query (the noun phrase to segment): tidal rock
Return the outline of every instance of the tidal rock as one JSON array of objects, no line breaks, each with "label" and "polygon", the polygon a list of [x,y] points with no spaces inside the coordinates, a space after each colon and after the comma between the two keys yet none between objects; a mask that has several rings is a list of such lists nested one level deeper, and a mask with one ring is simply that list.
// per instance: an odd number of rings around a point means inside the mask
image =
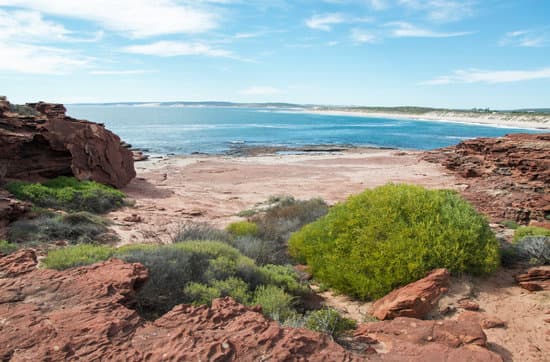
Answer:
[{"label": "tidal rock", "polygon": [[550,216],[550,133],[542,134],[514,134],[496,138],[480,138],[463,141],[457,145],[424,153],[423,158],[430,162],[440,163],[449,170],[456,173],[468,187],[462,192],[463,196],[471,202],[482,212],[490,216],[497,221],[506,220],[512,220],[526,225],[533,221],[544,222],[546,217]]},{"label": "tidal rock", "polygon": [[516,281],[518,282],[519,286],[530,291],[550,290],[550,266],[537,266],[529,269],[524,273],[515,276]]},{"label": "tidal rock", "polygon": [[81,180],[92,180],[120,188],[126,185],[135,175],[132,152],[121,146],[120,138],[108,130],[101,124],[74,119],[67,116],[65,106],[58,104],[41,103],[28,104],[24,106],[15,106],[4,100],[0,100],[0,168],[5,178],[28,180],[34,181],[57,176],[72,175]]},{"label": "tidal rock", "polygon": [[373,304],[372,313],[375,317],[381,320],[392,319],[398,317],[404,317],[423,318],[435,307],[439,298],[443,291],[446,291],[450,281],[450,273],[445,269],[436,269],[430,273],[424,278],[393,291],[377,301]]}]

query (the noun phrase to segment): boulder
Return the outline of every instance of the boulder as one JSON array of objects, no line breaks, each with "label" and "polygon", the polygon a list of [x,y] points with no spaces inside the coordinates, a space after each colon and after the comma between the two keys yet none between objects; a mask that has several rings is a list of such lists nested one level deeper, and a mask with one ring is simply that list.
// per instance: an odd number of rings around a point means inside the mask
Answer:
[{"label": "boulder", "polygon": [[518,282],[519,286],[530,291],[550,290],[550,266],[539,266],[537,267],[533,267],[529,269],[524,273],[515,276],[516,281]]},{"label": "boulder", "polygon": [[404,317],[423,318],[434,308],[441,294],[448,289],[450,278],[449,272],[445,269],[436,269],[431,272],[424,278],[393,291],[377,301],[373,304],[372,313],[375,317],[381,320],[391,319],[398,317]]},{"label": "boulder", "polygon": [[37,181],[47,178],[72,175],[81,180],[92,180],[120,188],[126,185],[135,175],[133,156],[131,151],[121,146],[120,138],[108,130],[101,124],[74,119],[67,116],[65,107],[59,104],[39,103],[28,104],[24,106],[15,106],[4,100],[0,102],[0,172],[5,178]]},{"label": "boulder", "polygon": [[14,198],[7,192],[1,189],[0,190],[0,239],[2,238],[5,232],[4,228],[11,222],[16,220],[23,216],[26,213],[31,210],[32,206],[29,203],[18,200]]},{"label": "boulder", "polygon": [[496,317],[488,315],[484,313],[477,312],[471,311],[465,311],[458,316],[457,320],[460,322],[469,322],[478,323],[483,329],[502,328],[506,327],[506,322]]}]

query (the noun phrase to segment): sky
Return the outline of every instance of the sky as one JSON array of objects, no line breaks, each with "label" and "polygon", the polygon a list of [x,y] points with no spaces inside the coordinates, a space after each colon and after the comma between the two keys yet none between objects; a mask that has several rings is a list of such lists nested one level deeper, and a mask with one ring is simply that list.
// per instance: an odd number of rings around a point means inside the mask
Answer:
[{"label": "sky", "polygon": [[289,102],[307,104],[382,106],[408,105],[458,108],[488,107],[493,109],[550,108],[550,0],[201,0],[80,0],[0,0],[0,93],[17,103],[41,100],[66,103],[140,101],[148,102],[171,101]]}]

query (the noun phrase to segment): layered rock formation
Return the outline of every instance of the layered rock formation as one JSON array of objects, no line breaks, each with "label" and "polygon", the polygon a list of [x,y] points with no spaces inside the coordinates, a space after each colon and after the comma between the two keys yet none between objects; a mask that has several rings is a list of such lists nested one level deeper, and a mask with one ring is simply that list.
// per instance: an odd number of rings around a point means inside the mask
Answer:
[{"label": "layered rock formation", "polygon": [[108,130],[101,124],[74,119],[67,116],[65,106],[58,104],[38,103],[21,106],[12,105],[3,97],[0,101],[0,182],[3,177],[7,178],[29,180],[38,180],[63,175],[73,175],[80,180],[92,180],[118,187],[124,187],[135,175],[132,152],[121,146],[120,138]]},{"label": "layered rock formation", "polygon": [[543,134],[515,134],[497,138],[481,138],[464,141],[455,146],[432,151],[425,153],[423,157],[427,161],[439,163],[463,178],[463,182],[469,186],[462,194],[482,212],[490,216],[497,221],[504,220],[511,220],[525,224],[535,221],[542,223],[547,223],[550,216],[550,133]]},{"label": "layered rock formation", "polygon": [[51,360],[184,361],[354,361],[358,360],[425,361],[501,361],[500,356],[486,349],[486,338],[478,323],[450,321],[423,321],[410,318],[398,318],[392,321],[363,324],[356,331],[352,343],[366,345],[371,354],[356,354],[345,350],[327,336],[304,329],[283,328],[276,322],[266,319],[257,308],[247,308],[228,298],[214,300],[211,307],[177,306],[157,320],[151,322],[143,320],[132,308],[136,290],[147,280],[147,272],[142,265],[125,263],[116,259],[94,265],[71,269],[62,272],[37,268],[37,259],[33,250],[21,250],[8,256],[0,257],[0,360],[23,361]]}]

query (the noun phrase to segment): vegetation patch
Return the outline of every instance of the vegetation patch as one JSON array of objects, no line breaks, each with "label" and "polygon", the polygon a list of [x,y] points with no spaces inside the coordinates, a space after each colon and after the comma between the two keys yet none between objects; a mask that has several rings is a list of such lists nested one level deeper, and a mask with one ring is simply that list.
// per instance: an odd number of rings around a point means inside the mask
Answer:
[{"label": "vegetation patch", "polygon": [[0,240],[0,254],[9,254],[17,250],[17,245],[11,243],[5,240]]},{"label": "vegetation patch", "polygon": [[515,243],[519,242],[521,240],[526,237],[531,236],[543,236],[550,237],[550,229],[548,229],[540,227],[528,226],[523,226],[525,227],[520,227],[515,231],[513,241]]},{"label": "vegetation patch", "polygon": [[43,183],[11,182],[6,185],[6,189],[18,198],[24,200],[34,203],[36,206],[59,209],[70,211],[86,211],[96,213],[105,213],[122,206],[124,201],[125,195],[120,191],[108,186],[92,181],[78,181],[76,178],[61,176]]},{"label": "vegetation patch", "polygon": [[88,244],[83,244],[76,246],[56,249],[49,251],[46,257],[42,260],[42,264],[47,268],[61,270],[73,267],[87,265],[106,260],[113,256],[115,250],[108,246]]},{"label": "vegetation patch", "polygon": [[72,244],[85,243],[90,243],[98,241],[107,241],[107,235],[110,241],[114,236],[108,234],[107,221],[101,217],[87,212],[82,212],[70,213],[62,215],[50,212],[46,212],[34,219],[25,219],[19,220],[11,224],[8,230],[8,239],[13,242],[20,244],[32,244],[61,240],[65,240]]},{"label": "vegetation patch", "polygon": [[305,327],[312,330],[329,335],[334,339],[338,338],[347,332],[356,328],[356,321],[342,317],[337,311],[331,308],[324,308],[309,313],[305,319]]},{"label": "vegetation patch", "polygon": [[239,237],[250,236],[254,236],[258,234],[259,230],[257,224],[247,221],[238,221],[240,222],[235,222],[228,225],[226,229],[231,235]]},{"label": "vegetation patch", "polygon": [[445,267],[453,273],[485,274],[496,270],[499,262],[499,245],[486,220],[455,192],[447,190],[428,190],[417,186],[388,184],[359,194],[332,208],[326,216],[306,226],[290,238],[289,244],[290,252],[300,262],[307,263],[314,276],[321,282],[341,292],[363,299],[378,298],[398,287],[421,278],[429,271],[435,268]]}]

